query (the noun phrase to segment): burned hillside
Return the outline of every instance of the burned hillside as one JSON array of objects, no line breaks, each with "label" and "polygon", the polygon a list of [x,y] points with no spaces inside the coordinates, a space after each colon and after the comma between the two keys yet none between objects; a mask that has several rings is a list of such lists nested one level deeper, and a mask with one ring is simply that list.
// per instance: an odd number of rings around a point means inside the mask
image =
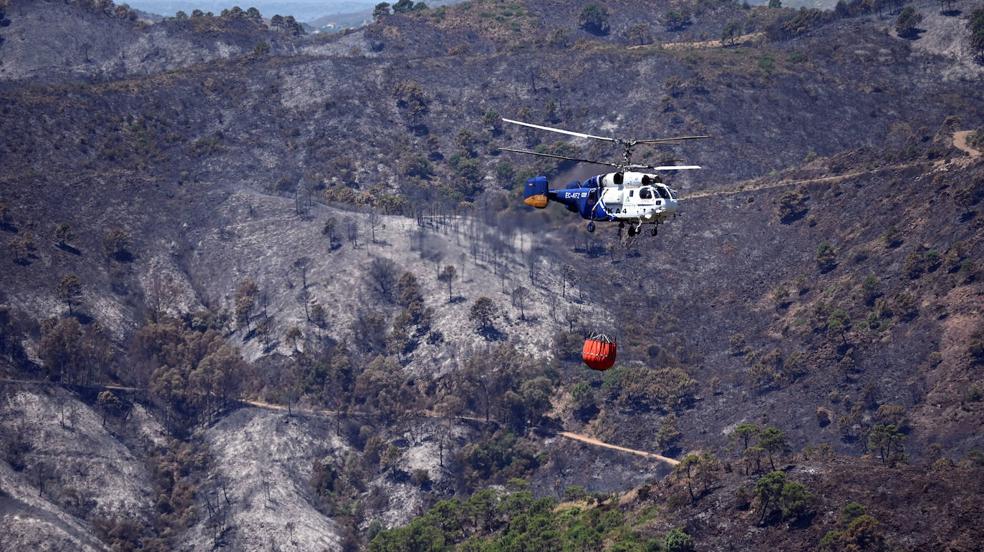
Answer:
[{"label": "burned hillside", "polygon": [[[549,529],[542,546],[723,548],[739,531],[748,549],[973,547],[984,407],[980,205],[984,195],[984,70],[975,58],[972,2],[911,4],[925,16],[913,37],[895,31],[901,4],[845,2],[828,11],[707,2],[487,0],[380,15],[368,26],[333,36],[306,36],[287,22],[244,9],[151,21],[109,3],[14,0],[2,4],[0,35],[0,264],[0,440],[5,450],[0,475],[4,546],[85,549],[259,549],[291,543],[301,549],[399,548],[416,535],[445,547],[539,542],[540,533],[515,534],[518,519]],[[555,188],[596,172],[592,167],[518,157],[501,146],[607,160],[621,153],[603,145],[503,125],[501,117],[626,138],[706,133],[713,139],[639,151],[641,161],[698,163],[706,169],[665,175],[682,200],[680,216],[625,248],[610,225],[588,235],[583,221],[556,204],[536,213],[521,203],[524,180],[543,173]],[[599,331],[618,336],[619,363],[606,373],[588,371],[578,357],[585,334]]]}]

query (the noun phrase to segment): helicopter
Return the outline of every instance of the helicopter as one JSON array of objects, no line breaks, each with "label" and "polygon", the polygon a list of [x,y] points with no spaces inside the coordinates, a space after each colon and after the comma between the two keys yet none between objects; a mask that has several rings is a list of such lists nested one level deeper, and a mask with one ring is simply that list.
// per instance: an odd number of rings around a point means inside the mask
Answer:
[{"label": "helicopter", "polygon": [[664,183],[656,172],[702,169],[697,165],[648,165],[631,163],[632,151],[637,145],[657,145],[709,138],[706,134],[642,140],[629,140],[613,137],[598,136],[502,118],[503,122],[577,137],[613,143],[623,148],[622,162],[610,162],[578,158],[555,154],[503,147],[498,150],[611,167],[616,171],[593,176],[581,182],[574,181],[559,189],[550,189],[547,177],[537,176],[527,180],[524,190],[524,204],[539,209],[546,208],[551,200],[558,202],[588,221],[586,229],[590,234],[596,230],[596,222],[618,222],[620,236],[627,225],[629,239],[642,233],[644,225],[652,224],[651,235],[656,236],[660,224],[675,216],[679,206],[677,192]]}]

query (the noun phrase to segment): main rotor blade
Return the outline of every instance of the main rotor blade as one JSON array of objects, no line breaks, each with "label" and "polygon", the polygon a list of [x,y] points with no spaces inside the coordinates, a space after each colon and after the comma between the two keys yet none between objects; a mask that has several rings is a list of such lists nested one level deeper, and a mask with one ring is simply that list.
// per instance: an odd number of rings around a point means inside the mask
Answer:
[{"label": "main rotor blade", "polygon": [[569,131],[555,128],[532,124],[510,119],[502,118],[503,121],[509,123],[536,129],[549,131],[572,136],[599,140],[611,142],[618,142],[617,139],[609,137],[604,137]]},{"label": "main rotor blade", "polygon": [[656,171],[686,170],[699,170],[703,167],[695,165],[672,165],[656,166],[634,165],[629,165],[627,169],[642,169]]},{"label": "main rotor blade", "polygon": [[619,165],[614,163],[578,158],[546,153],[536,152],[534,151],[499,147],[498,150],[533,155],[538,156],[585,163],[608,166],[619,168]]},{"label": "main rotor blade", "polygon": [[635,144],[658,144],[675,142],[680,141],[703,139],[712,138],[708,135],[693,135],[689,136],[684,136],[664,138],[643,140],[635,140]]}]

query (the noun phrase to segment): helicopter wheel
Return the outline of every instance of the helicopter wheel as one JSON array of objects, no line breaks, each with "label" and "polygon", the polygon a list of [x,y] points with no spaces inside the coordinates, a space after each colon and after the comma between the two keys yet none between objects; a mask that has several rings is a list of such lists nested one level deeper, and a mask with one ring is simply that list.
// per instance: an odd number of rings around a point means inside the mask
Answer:
[{"label": "helicopter wheel", "polygon": [[595,226],[594,222],[589,222],[586,228],[589,233],[593,233],[595,230]]},{"label": "helicopter wheel", "polygon": [[658,234],[658,225],[654,225],[654,226],[651,231],[651,235],[653,236],[657,236]]}]

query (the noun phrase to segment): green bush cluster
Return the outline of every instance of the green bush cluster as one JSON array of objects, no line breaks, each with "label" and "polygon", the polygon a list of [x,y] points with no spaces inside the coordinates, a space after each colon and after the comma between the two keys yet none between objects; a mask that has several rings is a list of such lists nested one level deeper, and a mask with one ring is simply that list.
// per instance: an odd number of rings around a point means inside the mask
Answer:
[{"label": "green bush cluster", "polygon": [[474,494],[466,500],[455,499],[442,501],[404,527],[380,532],[368,545],[371,552],[391,552],[411,550],[480,550],[488,552],[530,550],[616,550],[622,552],[665,551],[688,552],[694,549],[694,539],[681,529],[673,529],[662,538],[648,537],[634,530],[616,505],[605,503],[585,508],[574,505],[562,505],[552,498],[535,499],[529,491],[505,492],[486,489]]},{"label": "green bush cluster", "polygon": [[670,410],[686,406],[693,400],[698,388],[698,383],[681,368],[671,367],[650,368],[639,366],[619,366],[605,372],[602,388],[607,394],[608,399],[620,407],[645,410],[658,408]]},{"label": "green bush cluster", "polygon": [[771,521],[794,521],[806,517],[812,513],[815,501],[814,496],[800,483],[788,481],[785,473],[777,470],[763,476],[756,482],[755,491],[760,518],[760,523],[767,523]]},{"label": "green bush cluster", "polygon": [[828,531],[821,540],[818,547],[819,552],[879,551],[884,549],[885,545],[883,531],[878,520],[866,513],[865,507],[855,502],[850,502],[843,507],[840,514],[840,524],[842,529]]}]

